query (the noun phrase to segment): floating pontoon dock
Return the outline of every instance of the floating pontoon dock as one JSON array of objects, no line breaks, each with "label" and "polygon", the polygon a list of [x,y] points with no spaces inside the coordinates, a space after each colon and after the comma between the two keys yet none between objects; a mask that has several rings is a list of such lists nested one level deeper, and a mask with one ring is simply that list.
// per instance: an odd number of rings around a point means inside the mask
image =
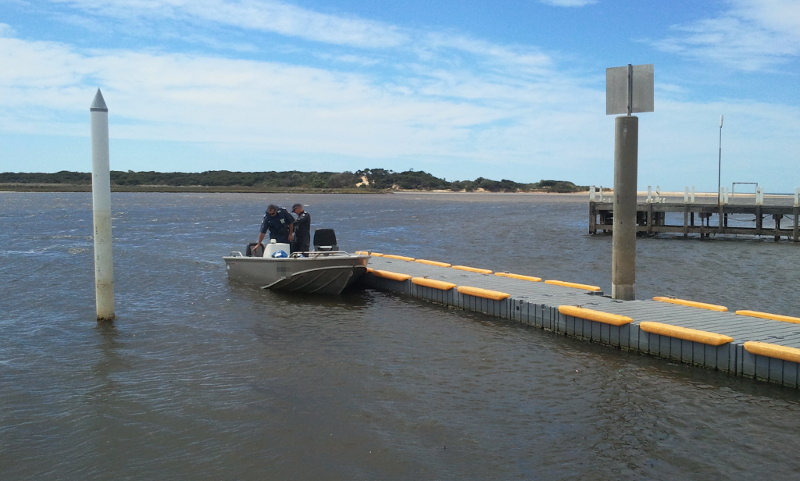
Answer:
[{"label": "floating pontoon dock", "polygon": [[457,265],[436,261],[372,252],[368,272],[361,280],[368,287],[396,292],[413,297],[526,324],[568,336],[747,377],[797,388],[800,384],[800,318],[752,311],[728,312],[727,307],[665,297],[648,300],[620,301],[604,296],[600,287]]}]

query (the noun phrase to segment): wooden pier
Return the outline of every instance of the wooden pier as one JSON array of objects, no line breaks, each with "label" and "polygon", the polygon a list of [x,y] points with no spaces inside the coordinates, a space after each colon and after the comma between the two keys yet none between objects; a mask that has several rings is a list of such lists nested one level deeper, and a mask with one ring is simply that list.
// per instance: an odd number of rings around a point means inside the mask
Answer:
[{"label": "wooden pier", "polygon": [[[666,201],[662,202],[642,202],[637,204],[637,232],[643,235],[655,235],[665,233],[677,234],[685,236],[696,235],[703,237],[718,235],[771,236],[777,241],[783,238],[800,243],[800,207],[789,198],[765,205],[761,205],[754,202],[724,203]],[[589,234],[613,233],[613,203],[608,201],[589,201]]]},{"label": "wooden pier", "polygon": [[620,301],[604,296],[599,287],[556,280],[545,280],[532,276],[450,264],[443,262],[371,252],[370,269],[360,282],[371,288],[392,291],[408,296],[518,322],[572,337],[742,376],[796,388],[800,387],[800,318],[752,311],[728,312],[727,307],[665,297],[648,300]]}]

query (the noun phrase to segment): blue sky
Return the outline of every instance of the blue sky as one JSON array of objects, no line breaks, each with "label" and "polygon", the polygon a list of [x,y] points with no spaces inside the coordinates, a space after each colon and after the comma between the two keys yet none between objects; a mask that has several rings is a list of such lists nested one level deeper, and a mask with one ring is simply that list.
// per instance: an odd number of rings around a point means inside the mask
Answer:
[{"label": "blue sky", "polygon": [[800,1],[794,0],[391,0],[235,0],[2,0],[0,16],[0,172],[90,171],[89,107],[99,87],[109,108],[111,169],[141,171],[353,171],[366,168],[425,171],[448,180],[501,179],[528,182],[551,179],[606,186],[613,185],[614,117],[605,115],[605,70],[610,67],[653,63],[655,72],[655,112],[639,114],[639,187],[683,191],[685,185],[716,192],[721,114],[726,117],[722,131],[722,185],[756,181],[768,192],[793,192],[800,182]]}]

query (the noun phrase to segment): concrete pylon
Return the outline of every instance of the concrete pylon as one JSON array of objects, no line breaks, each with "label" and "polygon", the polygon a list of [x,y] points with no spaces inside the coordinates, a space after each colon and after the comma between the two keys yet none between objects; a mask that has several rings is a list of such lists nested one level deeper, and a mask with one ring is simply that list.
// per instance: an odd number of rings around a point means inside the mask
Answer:
[{"label": "concrete pylon", "polygon": [[615,120],[614,190],[613,212],[612,261],[612,298],[622,300],[635,300],[636,234],[638,147],[638,116],[619,116]]}]

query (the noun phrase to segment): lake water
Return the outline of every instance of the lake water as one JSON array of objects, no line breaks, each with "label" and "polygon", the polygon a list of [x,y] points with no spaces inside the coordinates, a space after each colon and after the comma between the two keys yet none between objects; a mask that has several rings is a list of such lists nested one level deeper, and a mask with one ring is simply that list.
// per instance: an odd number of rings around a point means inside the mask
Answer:
[{"label": "lake water", "polygon": [[[414,194],[384,195],[112,194],[117,319],[111,326],[95,322],[91,193],[0,193],[0,407],[0,478],[4,480],[141,480],[164,479],[308,480],[713,479],[796,479],[800,473],[800,395],[797,391],[569,339],[529,327],[375,291],[357,290],[332,298],[282,294],[229,283],[221,257],[254,241],[266,203],[307,203],[314,228],[333,227],[344,250],[371,250],[595,285],[610,293],[610,237],[588,235],[588,200],[581,195]],[[665,295],[799,317],[800,245],[770,240],[656,238],[637,241],[637,298]]]}]

